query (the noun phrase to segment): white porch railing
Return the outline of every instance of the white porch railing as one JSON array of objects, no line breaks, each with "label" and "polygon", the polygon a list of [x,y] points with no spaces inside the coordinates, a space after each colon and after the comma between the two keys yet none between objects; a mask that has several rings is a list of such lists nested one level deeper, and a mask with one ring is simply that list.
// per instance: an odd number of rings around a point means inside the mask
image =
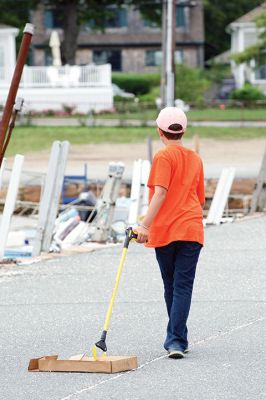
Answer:
[{"label": "white porch railing", "polygon": [[[111,85],[111,64],[105,64],[103,65],[95,65],[79,66],[75,65],[73,66],[67,65],[60,67],[49,66],[38,67],[25,65],[20,86],[22,88],[30,87],[34,88],[43,87],[51,88],[60,87],[103,87]],[[0,72],[0,78],[1,76],[1,70]]]}]

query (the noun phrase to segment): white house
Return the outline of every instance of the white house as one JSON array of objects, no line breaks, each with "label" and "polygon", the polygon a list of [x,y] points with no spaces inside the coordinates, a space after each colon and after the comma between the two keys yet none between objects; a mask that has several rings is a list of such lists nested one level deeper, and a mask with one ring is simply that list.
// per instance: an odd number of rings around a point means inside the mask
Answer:
[{"label": "white house", "polygon": [[19,31],[17,28],[12,27],[5,25],[0,24],[0,83],[1,87],[5,86],[9,82],[12,77],[12,75],[16,60],[16,54],[15,39]]},{"label": "white house", "polygon": [[[111,64],[106,64],[98,66],[93,64],[89,64],[84,66],[77,65],[73,66],[66,65],[61,67],[55,66],[29,66],[25,65],[21,82],[18,92],[18,96],[24,98],[25,102],[25,108],[28,110],[40,111],[49,109],[56,110],[62,110],[64,106],[72,107],[78,112],[86,113],[92,110],[97,111],[111,109],[113,105],[113,94],[111,78]],[[15,28],[3,25],[0,25],[0,104],[3,105],[6,100],[16,61],[16,52],[15,39],[19,31]]]},{"label": "white house", "polygon": [[[255,20],[262,12],[266,12],[266,1],[260,5],[230,24],[227,29],[227,32],[231,34],[231,54],[241,52],[250,46],[256,44],[258,40],[259,30],[256,26]],[[249,82],[254,85],[260,87],[266,94],[266,64],[260,68],[256,68],[255,62],[245,63],[238,65],[232,60],[231,63],[232,72],[235,79],[237,88],[241,88],[245,82]]]}]

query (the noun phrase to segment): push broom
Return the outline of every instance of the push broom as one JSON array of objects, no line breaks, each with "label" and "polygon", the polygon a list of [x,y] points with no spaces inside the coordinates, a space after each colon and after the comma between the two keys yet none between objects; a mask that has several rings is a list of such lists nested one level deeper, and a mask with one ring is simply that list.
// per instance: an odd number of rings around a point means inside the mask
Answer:
[{"label": "push broom", "polygon": [[[95,344],[92,348],[92,354],[95,361],[98,360],[97,352],[97,348],[103,351],[103,356],[106,356],[107,350],[106,339],[109,327],[111,317],[114,303],[116,297],[119,284],[126,256],[128,250],[129,244],[132,239],[137,239],[137,235],[130,226],[126,231],[126,237],[124,241],[122,254],[119,265],[117,273],[116,279],[111,298],[106,315],[105,320],[104,327],[99,341],[95,343]],[[81,356],[84,357],[86,353]]]}]

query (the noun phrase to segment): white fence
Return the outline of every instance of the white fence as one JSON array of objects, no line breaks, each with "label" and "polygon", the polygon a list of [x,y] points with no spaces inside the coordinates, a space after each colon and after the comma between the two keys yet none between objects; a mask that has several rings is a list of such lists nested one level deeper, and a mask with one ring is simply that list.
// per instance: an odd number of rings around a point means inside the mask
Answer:
[{"label": "white fence", "polygon": [[[22,88],[57,88],[62,87],[66,88],[73,87],[102,87],[111,86],[111,64],[105,64],[103,65],[95,65],[79,66],[75,65],[73,66],[67,65],[60,67],[51,66],[45,67],[25,66],[24,69],[20,86]],[[4,76],[2,76],[4,72],[0,69],[0,80],[3,81]]]}]

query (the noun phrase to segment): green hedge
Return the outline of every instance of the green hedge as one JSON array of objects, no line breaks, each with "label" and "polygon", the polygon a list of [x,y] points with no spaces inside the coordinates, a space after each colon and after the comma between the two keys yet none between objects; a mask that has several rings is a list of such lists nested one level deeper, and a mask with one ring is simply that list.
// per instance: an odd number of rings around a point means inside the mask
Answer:
[{"label": "green hedge", "polygon": [[112,74],[112,82],[117,85],[121,88],[128,92],[134,93],[136,95],[141,95],[149,93],[152,88],[160,84],[160,74],[156,73],[137,74],[133,73],[121,73],[117,72]]},{"label": "green hedge", "polygon": [[[204,102],[204,94],[211,84],[210,80],[206,79],[206,75],[203,70],[193,68],[183,65],[176,65],[176,89],[175,98],[179,98],[189,103],[200,104]],[[143,73],[143,74],[119,72],[112,73],[112,81],[127,92],[131,92],[140,97],[140,101],[147,101],[154,102],[156,97],[160,96],[160,73]]]}]

